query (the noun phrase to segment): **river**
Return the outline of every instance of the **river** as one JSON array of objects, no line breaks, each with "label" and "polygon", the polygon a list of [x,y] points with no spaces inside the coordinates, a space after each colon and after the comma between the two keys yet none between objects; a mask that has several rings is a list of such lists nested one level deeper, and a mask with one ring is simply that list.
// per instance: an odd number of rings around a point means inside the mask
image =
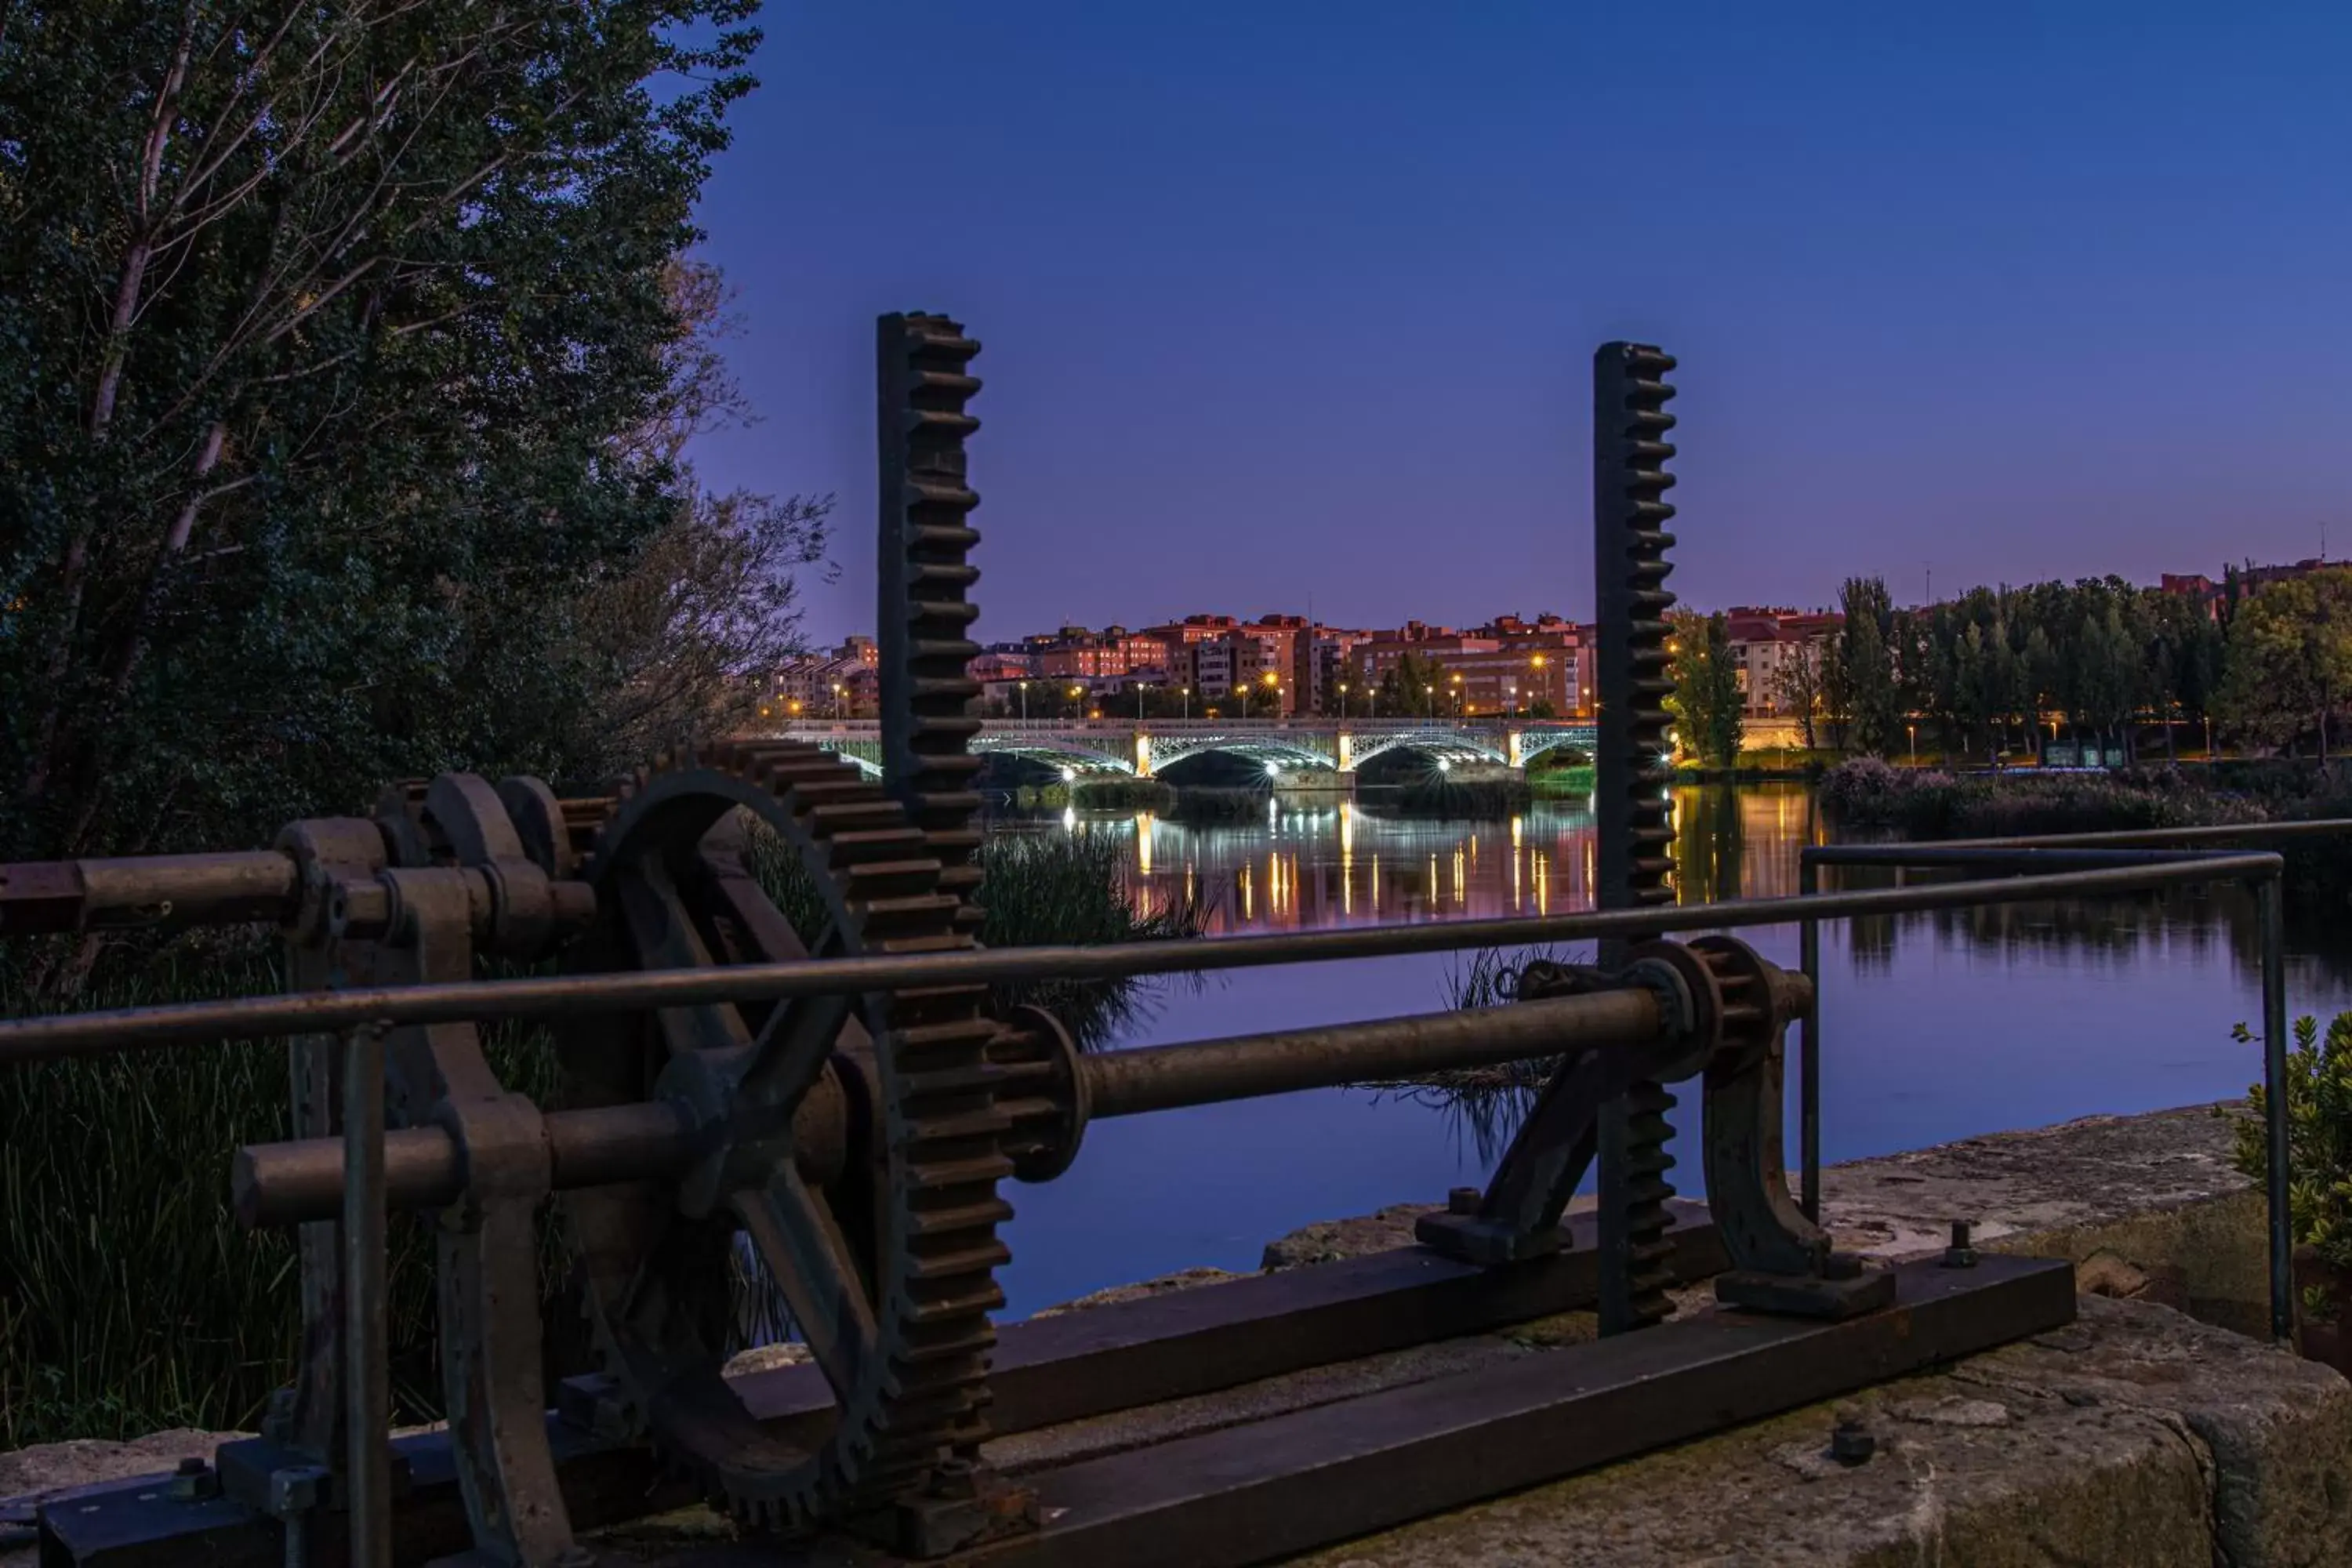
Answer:
[{"label": "river", "polygon": [[[2232,888],[2106,900],[2010,906],[1827,925],[1822,931],[1823,1158],[1833,1162],[2097,1113],[2126,1113],[2231,1098],[2260,1076],[2259,1047],[2231,1039],[2234,1023],[2259,1023],[2259,970],[2252,902]],[[1014,1317],[1097,1289],[1198,1265],[1254,1269],[1265,1242],[1301,1225],[1403,1202],[1439,1202],[1449,1186],[1483,1182],[1496,1154],[1493,1131],[1434,1096],[1331,1089],[1123,1120],[1094,1127],[1075,1166],[1055,1184],[1011,1187],[1013,1265],[1003,1277]],[[1593,817],[1577,803],[1544,803],[1507,820],[1398,819],[1372,805],[1270,804],[1265,819],[1201,826],[1125,814],[1006,825],[1004,831],[1110,833],[1121,840],[1131,900],[1146,910],[1189,900],[1213,933],[1550,912],[1589,908],[1596,853]],[[1125,1047],[1444,1007],[1465,960],[1441,955],[1243,972],[1161,988]],[[1683,787],[1675,796],[1678,895],[1686,902],[1795,894],[1800,850],[1830,836],[1805,785]],[[2352,1006],[2352,952],[2290,918],[2290,1016]],[[1794,967],[1798,935],[1793,925],[1743,932],[1769,958]],[[1675,1173],[1687,1191],[1698,1184],[1694,1147]],[[1678,1125],[1696,1126],[1696,1098],[1688,1094]]]}]

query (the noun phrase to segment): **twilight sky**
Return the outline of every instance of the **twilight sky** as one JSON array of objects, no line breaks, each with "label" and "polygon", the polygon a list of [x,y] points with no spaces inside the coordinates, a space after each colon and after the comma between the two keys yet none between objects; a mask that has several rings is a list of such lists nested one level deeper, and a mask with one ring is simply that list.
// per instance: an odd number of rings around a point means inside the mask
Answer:
[{"label": "twilight sky", "polygon": [[2352,6],[2091,0],[1952,5],[1381,0],[770,1],[760,75],[701,212],[744,321],[730,354],[763,422],[705,440],[698,459],[712,482],[839,497],[838,583],[810,587],[809,633],[825,641],[873,626],[873,318],[892,309],[943,310],[983,341],[973,455],[988,640],[1073,621],[1139,625],[1191,610],[1305,611],[1349,625],[1590,611],[1589,355],[1606,338],[1653,340],[1680,356],[1677,590],[1696,605],[1827,602],[1843,574],[1884,574],[1900,602],[1975,582],[2197,569],[2315,553],[2352,557]]}]

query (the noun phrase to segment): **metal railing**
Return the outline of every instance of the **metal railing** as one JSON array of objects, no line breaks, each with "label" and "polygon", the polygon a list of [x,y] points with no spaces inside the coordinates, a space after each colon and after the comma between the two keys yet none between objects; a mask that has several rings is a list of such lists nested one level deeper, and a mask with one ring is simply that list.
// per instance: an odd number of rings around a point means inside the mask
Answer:
[{"label": "metal railing", "polygon": [[[985,718],[982,733],[1085,732],[1129,733],[1139,729],[1173,733],[1239,731],[1255,733],[1296,731],[1360,733],[1408,733],[1434,730],[1465,730],[1499,732],[1591,731],[1595,726],[1590,719],[1534,719],[1504,715],[1371,717],[1297,714],[1280,718],[1132,717],[1106,713],[1102,718]],[[878,737],[881,724],[876,719],[803,717],[775,722],[777,732],[793,735],[842,734],[861,738]]]},{"label": "metal railing", "polygon": [[[2199,881],[2238,881],[2256,896],[2262,970],[2269,1306],[2273,1339],[2291,1337],[2294,1310],[2287,1102],[2283,862],[2278,856],[2193,847],[2200,845],[2268,843],[2352,835],[2352,819],[2074,833],[1929,842],[1809,846],[1800,854],[1800,903],[1842,896],[1819,892],[1821,867],[1845,865],[1914,869],[2008,870],[2022,883],[2042,886],[2085,870],[2202,868]],[[1800,922],[1800,966],[1811,986],[1800,1030],[1801,1170],[1799,1204],[1809,1218],[1819,1218],[1820,1181],[1821,979],[1819,919],[1810,914]],[[2140,890],[2117,883],[2115,891]],[[2273,869],[2249,863],[2273,861]]]}]

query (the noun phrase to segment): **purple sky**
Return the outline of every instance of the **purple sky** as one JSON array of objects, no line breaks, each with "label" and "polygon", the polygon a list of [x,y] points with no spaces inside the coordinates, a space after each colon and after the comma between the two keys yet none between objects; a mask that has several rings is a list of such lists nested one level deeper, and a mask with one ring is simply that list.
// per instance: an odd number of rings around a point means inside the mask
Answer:
[{"label": "purple sky", "polygon": [[2315,553],[2352,556],[2352,7],[2194,7],[2155,1],[2030,5],[1422,4],[770,3],[760,75],[701,213],[745,322],[731,355],[763,423],[705,441],[698,458],[712,482],[840,497],[839,583],[811,586],[809,632],[826,641],[873,624],[872,319],[894,308],[957,315],[984,342],[974,442],[984,639],[1076,621],[1142,624],[1193,609],[1302,611],[1353,625],[1589,611],[1589,354],[1611,336],[1656,341],[1681,357],[1678,590],[1694,605],[1827,602],[1843,574],[1880,573],[1902,601],[1980,581],[2185,570]]}]

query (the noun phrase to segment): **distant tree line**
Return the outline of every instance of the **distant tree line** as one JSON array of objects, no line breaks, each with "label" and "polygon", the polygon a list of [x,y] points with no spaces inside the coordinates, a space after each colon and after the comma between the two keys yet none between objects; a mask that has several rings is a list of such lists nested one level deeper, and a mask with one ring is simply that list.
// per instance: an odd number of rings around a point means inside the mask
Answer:
[{"label": "distant tree line", "polygon": [[[1802,725],[1807,744],[1896,756],[1916,743],[1950,756],[1989,759],[2063,742],[2139,761],[2151,744],[2175,757],[2181,727],[2255,750],[2329,755],[2352,698],[2352,568],[2330,568],[2266,584],[2254,593],[2238,570],[2226,573],[2216,615],[2203,599],[2135,586],[2116,577],[1975,590],[1930,605],[1898,610],[1878,577],[1847,579],[1840,594],[1843,626],[1826,639],[1788,650],[1772,677],[1771,700]],[[1677,700],[1704,719],[1709,679],[1722,690],[1713,626],[1693,617],[1677,621]],[[1720,720],[1712,732],[1702,721],[1685,742],[1703,757],[1720,746]]]}]

